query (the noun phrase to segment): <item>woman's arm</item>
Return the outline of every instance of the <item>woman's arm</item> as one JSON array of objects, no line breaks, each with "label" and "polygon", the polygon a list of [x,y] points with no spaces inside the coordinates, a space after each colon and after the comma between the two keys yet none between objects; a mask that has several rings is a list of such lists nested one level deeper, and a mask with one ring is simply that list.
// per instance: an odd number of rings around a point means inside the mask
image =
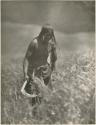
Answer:
[{"label": "woman's arm", "polygon": [[27,79],[28,79],[27,70],[28,72],[28,67],[29,63],[27,58],[25,56],[23,64],[23,68],[24,78]]},{"label": "woman's arm", "polygon": [[33,48],[34,50],[33,46],[34,48],[33,44],[34,45],[33,41],[30,43],[25,56],[24,59],[23,64],[23,68],[24,78],[27,79],[28,79],[28,71],[29,61],[33,53]]}]

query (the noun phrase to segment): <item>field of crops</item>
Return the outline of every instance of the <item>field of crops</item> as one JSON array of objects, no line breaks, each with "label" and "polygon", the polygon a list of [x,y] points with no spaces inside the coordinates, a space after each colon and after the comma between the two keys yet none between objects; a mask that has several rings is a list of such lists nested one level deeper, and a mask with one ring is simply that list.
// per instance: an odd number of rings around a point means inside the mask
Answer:
[{"label": "field of crops", "polygon": [[[94,124],[95,122],[95,59],[94,55],[95,53],[93,48],[87,49],[83,51],[81,51],[82,49],[78,51],[70,51],[61,49],[63,48],[59,43],[61,37],[61,42],[63,41],[63,37],[59,35],[57,38],[59,40],[57,44],[57,48],[58,60],[56,66],[56,70],[52,75],[52,84],[55,91],[54,93],[49,95],[47,101],[48,102],[44,101],[39,105],[34,106],[36,107],[32,107],[31,103],[31,99],[29,99],[23,95],[21,93],[21,87],[23,83],[23,74],[22,65],[23,59],[26,49],[25,49],[28,45],[29,44],[25,42],[23,43],[24,39],[26,40],[28,36],[30,36],[28,40],[32,39],[30,33],[33,29],[30,30],[27,26],[26,28],[29,33],[25,32],[22,33],[20,29],[19,28],[19,32],[15,31],[13,27],[10,27],[11,30],[5,31],[7,32],[6,39],[3,38],[3,41],[6,40],[6,44],[2,43],[2,46],[7,45],[3,51],[2,49],[2,61],[1,88],[2,86],[1,93],[1,102],[2,100],[1,107],[2,105],[1,113],[1,117],[2,123],[13,124],[68,124]],[[68,37],[70,42],[72,37],[69,35]],[[67,37],[64,37],[64,42],[66,38]],[[24,30],[22,29],[22,31],[26,31]],[[81,48],[82,48],[84,44],[83,44]],[[8,26],[7,29],[9,29]],[[73,41],[75,40],[74,38]]]}]

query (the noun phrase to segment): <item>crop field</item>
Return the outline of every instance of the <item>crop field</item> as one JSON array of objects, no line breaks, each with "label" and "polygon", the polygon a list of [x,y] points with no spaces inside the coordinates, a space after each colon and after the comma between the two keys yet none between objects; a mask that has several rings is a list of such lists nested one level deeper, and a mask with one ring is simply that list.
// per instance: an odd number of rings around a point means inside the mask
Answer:
[{"label": "crop field", "polygon": [[49,95],[47,101],[42,101],[42,103],[33,107],[31,104],[31,100],[23,95],[20,90],[23,84],[23,68],[22,70],[23,59],[27,48],[31,40],[38,34],[40,30],[40,26],[30,25],[24,25],[13,23],[2,23],[2,41],[1,46],[2,44],[2,53],[1,82],[1,116],[2,124],[95,124],[95,60],[94,37],[94,33],[87,33],[81,32],[83,33],[66,34],[56,31],[55,34],[57,42],[57,51],[58,59],[56,65],[56,71],[53,72],[52,77],[52,84],[55,91],[54,93]]}]

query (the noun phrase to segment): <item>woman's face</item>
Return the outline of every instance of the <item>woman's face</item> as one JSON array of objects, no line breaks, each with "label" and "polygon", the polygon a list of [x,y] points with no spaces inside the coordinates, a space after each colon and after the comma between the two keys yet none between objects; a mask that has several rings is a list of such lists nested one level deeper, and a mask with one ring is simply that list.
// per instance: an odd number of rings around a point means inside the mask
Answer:
[{"label": "woman's face", "polygon": [[45,32],[44,35],[44,41],[46,41],[46,42],[50,40],[52,38],[50,33],[49,32]]}]

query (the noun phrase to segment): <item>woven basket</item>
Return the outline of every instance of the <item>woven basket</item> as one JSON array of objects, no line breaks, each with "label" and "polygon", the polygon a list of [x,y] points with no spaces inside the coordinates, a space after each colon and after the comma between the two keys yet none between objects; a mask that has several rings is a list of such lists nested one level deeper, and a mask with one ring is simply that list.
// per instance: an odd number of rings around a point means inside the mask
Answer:
[{"label": "woven basket", "polygon": [[25,81],[21,89],[22,94],[26,96],[26,97],[30,97],[33,98],[39,96],[40,97],[44,97],[42,98],[48,99],[50,95],[51,90],[45,85],[43,79],[41,78],[39,78],[35,76],[33,81],[31,81],[27,82],[29,81]]}]

